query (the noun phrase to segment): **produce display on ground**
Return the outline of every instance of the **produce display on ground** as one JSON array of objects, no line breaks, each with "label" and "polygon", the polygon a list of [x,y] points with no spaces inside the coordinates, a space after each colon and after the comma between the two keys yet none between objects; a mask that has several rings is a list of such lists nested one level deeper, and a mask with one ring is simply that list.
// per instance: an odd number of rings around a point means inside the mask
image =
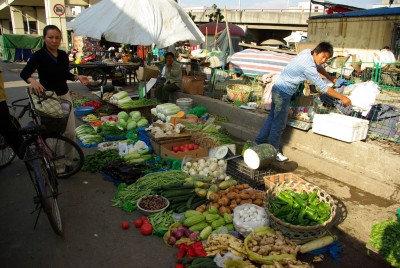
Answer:
[{"label": "produce display on ground", "polygon": [[[313,264],[297,260],[302,254],[332,252],[340,253],[341,247],[334,235],[326,235],[327,225],[335,214],[331,201],[321,197],[327,195],[323,190],[310,184],[305,188],[290,188],[295,180],[281,182],[273,193],[269,190],[258,190],[227,175],[226,153],[211,154],[207,157],[195,157],[196,150],[204,149],[208,150],[222,145],[235,144],[218,123],[222,120],[209,115],[204,107],[198,106],[184,113],[176,104],[169,103],[158,105],[150,111],[158,120],[151,123],[138,111],[124,111],[130,108],[156,104],[146,99],[132,100],[127,92],[105,93],[102,98],[124,110],[111,114],[99,114],[101,103],[82,98],[74,101],[74,106],[93,106],[97,111],[81,118],[85,123],[76,128],[76,135],[82,147],[96,147],[96,151],[87,154],[82,170],[88,172],[100,172],[103,177],[117,185],[112,205],[128,213],[138,210],[143,216],[121,223],[121,230],[132,231],[131,224],[143,235],[161,236],[165,246],[177,248],[176,268],[219,267],[256,268],[310,268]],[[399,268],[399,222],[389,220],[373,226],[370,244],[394,266]],[[248,140],[241,152],[246,166],[259,172],[275,158],[276,152],[269,144],[258,145]],[[159,141],[167,141],[161,144],[175,155],[184,153],[183,160],[163,158],[155,154],[152,147]],[[295,226],[290,231],[290,236],[272,223],[275,218],[287,226]],[[314,237],[302,237],[301,229],[313,230],[314,227],[323,231]],[[167,146],[169,140],[175,142]]]}]

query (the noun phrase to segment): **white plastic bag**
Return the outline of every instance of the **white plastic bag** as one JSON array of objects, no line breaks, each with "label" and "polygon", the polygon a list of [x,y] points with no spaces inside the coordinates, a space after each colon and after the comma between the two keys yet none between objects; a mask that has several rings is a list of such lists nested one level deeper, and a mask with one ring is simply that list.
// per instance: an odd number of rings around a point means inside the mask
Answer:
[{"label": "white plastic bag", "polygon": [[230,252],[229,252],[222,256],[218,253],[214,258],[214,262],[220,267],[225,267],[224,263],[225,263],[226,260],[242,260],[244,259],[238,256],[237,256]]},{"label": "white plastic bag", "polygon": [[[256,227],[269,226],[269,221],[268,217],[264,208],[253,204],[243,204],[236,207],[233,212],[233,223],[236,231],[238,231],[241,235],[246,236]],[[246,215],[254,215],[254,217],[246,217]]]}]

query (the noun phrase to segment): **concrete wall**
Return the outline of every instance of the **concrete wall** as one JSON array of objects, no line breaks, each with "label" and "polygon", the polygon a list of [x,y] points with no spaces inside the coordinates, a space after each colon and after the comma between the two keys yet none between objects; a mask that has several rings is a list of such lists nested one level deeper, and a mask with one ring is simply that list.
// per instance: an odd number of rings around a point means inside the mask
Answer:
[{"label": "concrete wall", "polygon": [[327,41],[331,42],[335,49],[335,52],[341,55],[356,54],[364,62],[373,62],[373,54],[386,45],[391,46],[394,24],[400,20],[400,15],[396,15],[398,16],[356,18],[324,19],[310,19],[308,23],[308,42],[318,43],[321,41]]},{"label": "concrete wall", "polygon": [[[360,142],[347,143],[327,137],[315,134],[310,130],[306,132],[288,126],[285,131],[282,142],[283,146],[282,150],[291,160],[297,162],[298,165],[326,175],[363,190],[390,200],[400,201],[400,155],[384,149],[374,144],[358,141]],[[265,120],[268,113],[260,113],[244,110],[222,101],[203,96],[190,95],[179,92],[175,94],[175,98],[192,98],[194,101],[194,105],[204,105],[209,113],[227,117],[229,122],[223,124],[230,134],[242,140],[254,140]]]},{"label": "concrete wall", "polygon": [[[295,25],[307,25],[307,21],[309,17],[309,13],[307,12],[267,11],[255,10],[257,11],[249,11],[227,10],[226,17],[223,9],[222,11],[223,15],[227,18],[224,19],[230,23],[247,25],[256,24],[272,24]],[[211,10],[199,11],[192,10],[191,13],[195,16],[195,22],[208,22],[209,18],[206,16],[214,11],[210,9]],[[191,10],[185,10],[188,12]]]}]

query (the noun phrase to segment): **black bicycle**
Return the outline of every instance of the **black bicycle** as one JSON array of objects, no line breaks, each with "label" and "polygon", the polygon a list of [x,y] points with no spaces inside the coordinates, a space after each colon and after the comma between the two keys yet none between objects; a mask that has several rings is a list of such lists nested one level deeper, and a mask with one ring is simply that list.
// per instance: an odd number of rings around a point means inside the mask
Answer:
[{"label": "black bicycle", "polygon": [[[23,107],[17,119],[21,119],[28,110],[32,121],[25,127],[18,130],[25,139],[21,146],[21,151],[24,156],[24,161],[35,190],[36,194],[34,201],[38,212],[34,228],[36,227],[41,211],[44,210],[47,215],[51,225],[56,234],[63,235],[63,227],[57,199],[59,195],[58,186],[58,178],[63,178],[71,176],[80,170],[83,164],[84,158],[83,152],[76,143],[60,134],[65,131],[66,124],[66,120],[58,119],[48,126],[54,130],[49,132],[49,128],[42,124],[44,122],[50,123],[51,119],[37,115],[31,105],[33,102],[30,93],[28,92],[29,98],[20,99],[13,102],[11,106],[15,111],[16,107]],[[66,166],[64,170],[58,170],[57,167],[62,163]],[[20,102],[29,100],[28,104],[19,104]],[[70,110],[63,116],[68,118]],[[70,155],[75,153],[73,160]],[[12,160],[15,155],[7,158]],[[64,124],[64,127],[59,128],[58,126]],[[70,147],[67,151],[64,149]],[[13,117],[17,121],[19,121]]]},{"label": "black bicycle", "polygon": [[[84,161],[84,153],[77,143],[62,135],[65,129],[68,118],[67,114],[62,118],[51,118],[40,116],[34,113],[28,98],[23,98],[12,102],[10,108],[11,120],[16,128],[20,129],[21,127],[19,120],[28,112],[34,124],[46,125],[46,130],[41,133],[42,138],[49,157],[54,163],[56,167],[57,178],[67,178],[79,172],[83,165]],[[0,135],[0,168],[7,166],[12,162],[16,155],[15,153],[7,143],[4,138]],[[22,108],[21,112],[17,116],[17,108]],[[65,100],[61,100],[62,102],[66,102]]]}]

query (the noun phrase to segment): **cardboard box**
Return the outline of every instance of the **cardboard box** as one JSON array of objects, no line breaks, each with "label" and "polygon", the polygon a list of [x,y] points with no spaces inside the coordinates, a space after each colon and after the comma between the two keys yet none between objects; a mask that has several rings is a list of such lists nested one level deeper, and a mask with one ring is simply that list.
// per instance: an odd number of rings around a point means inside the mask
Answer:
[{"label": "cardboard box", "polygon": [[315,114],[313,120],[312,132],[323,135],[347,142],[352,142],[362,140],[364,140],[367,136],[369,121],[357,118],[339,114],[335,113],[328,114]]},{"label": "cardboard box", "polygon": [[208,155],[208,149],[206,148],[200,148],[196,150],[192,150],[187,152],[182,152],[174,153],[172,150],[173,147],[183,145],[191,142],[190,139],[185,139],[187,140],[176,141],[160,144],[160,156],[164,158],[169,158],[182,159],[186,156],[189,155],[193,157],[207,157]]},{"label": "cardboard box", "polygon": [[[160,155],[161,145],[164,144],[174,142],[182,141],[186,141],[186,143],[190,142],[190,140],[189,138],[188,140],[188,136],[180,137],[172,139],[167,139],[163,140],[162,138],[161,140],[153,139],[155,138],[151,136],[150,141],[153,148],[153,152],[157,154],[158,155]],[[189,137],[190,139],[190,135]]]}]

